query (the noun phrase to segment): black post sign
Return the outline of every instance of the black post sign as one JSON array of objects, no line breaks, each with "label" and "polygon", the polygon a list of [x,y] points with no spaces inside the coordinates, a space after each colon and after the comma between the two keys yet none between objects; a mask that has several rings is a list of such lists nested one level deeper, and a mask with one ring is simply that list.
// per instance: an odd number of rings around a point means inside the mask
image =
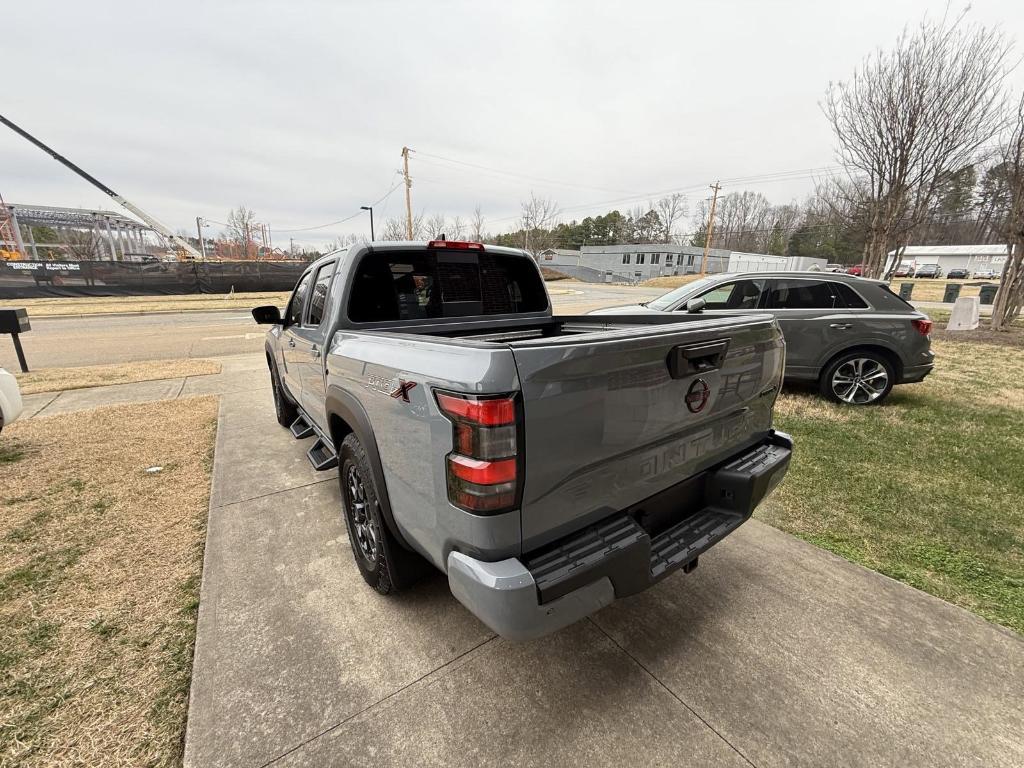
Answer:
[{"label": "black post sign", "polygon": [[29,370],[21,343],[19,334],[31,330],[27,310],[23,308],[16,309],[0,309],[0,334],[11,334],[22,373],[28,373]]}]

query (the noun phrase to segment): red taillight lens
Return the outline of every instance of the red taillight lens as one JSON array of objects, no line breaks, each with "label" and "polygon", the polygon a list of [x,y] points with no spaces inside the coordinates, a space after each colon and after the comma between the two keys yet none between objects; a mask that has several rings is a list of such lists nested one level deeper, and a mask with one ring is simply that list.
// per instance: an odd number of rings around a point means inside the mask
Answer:
[{"label": "red taillight lens", "polygon": [[913,319],[912,323],[916,330],[923,335],[928,336],[932,330],[933,322],[929,319]]},{"label": "red taillight lens", "polygon": [[457,478],[480,485],[492,485],[516,480],[516,458],[511,458],[495,461],[480,460],[455,454],[451,454],[448,458],[449,471]]},{"label": "red taillight lens", "polygon": [[519,476],[517,453],[516,400],[512,396],[482,397],[450,393],[435,392],[440,411],[453,423],[453,452],[446,457],[446,469],[449,500],[458,507],[476,513],[496,513],[515,508]]},{"label": "red taillight lens", "polygon": [[500,398],[478,399],[445,394],[438,392],[437,397],[438,403],[441,409],[447,416],[485,426],[497,426],[515,423],[515,401],[511,398]]},{"label": "red taillight lens", "polygon": [[437,240],[428,241],[428,248],[443,248],[457,250],[465,250],[484,251],[484,244],[477,242],[455,241]]}]

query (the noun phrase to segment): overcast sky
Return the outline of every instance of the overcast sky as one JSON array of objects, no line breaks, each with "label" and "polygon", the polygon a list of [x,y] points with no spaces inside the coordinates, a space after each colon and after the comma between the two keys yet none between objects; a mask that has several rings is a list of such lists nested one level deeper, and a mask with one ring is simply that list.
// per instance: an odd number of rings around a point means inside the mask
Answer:
[{"label": "overcast sky", "polygon": [[[688,189],[692,209],[705,194],[704,185],[722,178],[724,190],[757,189],[777,203],[804,197],[813,185],[810,172],[782,181],[738,181],[743,177],[834,166],[833,139],[818,104],[830,80],[844,79],[873,48],[889,46],[903,27],[945,4],[918,0],[650,2],[303,2],[10,2],[3,7],[5,73],[0,112],[171,227],[193,229],[196,215],[223,222],[230,208],[244,203],[273,228],[275,244],[314,243],[340,234],[369,232],[366,216],[319,230],[287,232],[343,219],[395,188],[403,144],[416,150],[411,162],[414,211],[468,216],[479,203],[492,231],[508,230],[530,190],[558,201],[568,219],[631,205],[666,190]],[[114,202],[0,125],[0,191],[6,202],[111,208]],[[1024,29],[1024,1],[976,0],[971,18],[1012,31]],[[404,215],[403,189],[397,188],[374,209],[379,228],[386,217]]]}]

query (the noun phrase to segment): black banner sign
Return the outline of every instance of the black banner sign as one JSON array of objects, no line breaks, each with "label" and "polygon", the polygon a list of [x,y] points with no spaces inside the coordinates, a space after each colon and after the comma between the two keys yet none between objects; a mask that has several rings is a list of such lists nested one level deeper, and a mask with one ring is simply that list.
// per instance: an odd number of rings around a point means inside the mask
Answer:
[{"label": "black banner sign", "polygon": [[162,295],[205,293],[226,294],[233,290],[238,292],[287,291],[292,289],[306,266],[306,262],[239,261],[235,262],[145,262],[139,263],[102,261],[61,262],[0,261],[0,299],[76,296]]}]

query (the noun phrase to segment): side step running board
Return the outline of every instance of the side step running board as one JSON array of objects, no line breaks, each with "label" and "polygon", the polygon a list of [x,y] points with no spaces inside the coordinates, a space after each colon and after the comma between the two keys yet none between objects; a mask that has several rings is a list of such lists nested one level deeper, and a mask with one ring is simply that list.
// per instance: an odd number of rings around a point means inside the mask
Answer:
[{"label": "side step running board", "polygon": [[316,471],[322,471],[332,469],[338,465],[338,458],[331,445],[319,437],[307,453],[307,456]]},{"label": "side step running board", "polygon": [[304,415],[300,413],[290,427],[290,431],[296,439],[303,439],[314,435],[314,430],[312,426],[306,419]]}]

